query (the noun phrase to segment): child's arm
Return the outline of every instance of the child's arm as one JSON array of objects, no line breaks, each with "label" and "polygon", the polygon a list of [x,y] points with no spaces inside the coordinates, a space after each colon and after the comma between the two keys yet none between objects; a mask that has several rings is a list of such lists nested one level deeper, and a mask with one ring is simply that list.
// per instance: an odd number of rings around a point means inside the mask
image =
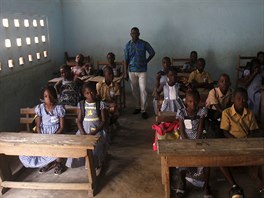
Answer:
[{"label": "child's arm", "polygon": [[78,109],[78,116],[76,120],[76,123],[81,135],[85,135],[85,133],[82,122],[83,120],[81,112],[81,109]]},{"label": "child's arm", "polygon": [[41,133],[41,131],[40,126],[42,117],[41,119],[41,117],[37,116],[35,120],[36,125],[36,129],[37,133]]},{"label": "child's arm", "polygon": [[230,131],[223,130],[224,136],[227,138],[236,138],[230,133],[228,132]]},{"label": "child's arm", "polygon": [[248,76],[244,77],[245,78],[241,78],[237,81],[243,85],[245,85],[247,88],[251,82],[255,77],[259,72],[260,74],[260,69],[256,68],[253,72],[253,73]]},{"label": "child's arm", "polygon": [[105,121],[106,109],[104,108],[105,109],[101,109],[101,119],[102,119],[100,123],[96,129],[96,130],[90,132],[91,135],[95,135],[96,134],[100,131],[103,130],[103,129],[105,125]]},{"label": "child's arm", "polygon": [[61,134],[63,132],[64,128],[64,117],[60,117],[60,122],[59,120],[60,124],[60,127],[56,132],[55,134]]},{"label": "child's arm", "polygon": [[55,90],[56,90],[57,94],[60,94],[60,88],[62,84],[62,80],[58,81],[54,86]]},{"label": "child's arm", "polygon": [[205,118],[203,117],[204,118],[200,118],[198,126],[197,134],[196,135],[196,139],[201,139],[203,130],[204,128],[204,124]]},{"label": "child's arm", "polygon": [[182,139],[188,139],[188,137],[185,131],[185,129],[184,120],[181,119],[179,120],[180,124],[180,128],[179,126],[180,130],[180,135]]}]

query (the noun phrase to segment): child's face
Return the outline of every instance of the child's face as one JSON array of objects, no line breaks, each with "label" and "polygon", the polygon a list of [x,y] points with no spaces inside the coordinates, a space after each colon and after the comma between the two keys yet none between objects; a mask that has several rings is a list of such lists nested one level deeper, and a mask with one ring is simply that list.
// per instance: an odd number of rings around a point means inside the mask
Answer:
[{"label": "child's face", "polygon": [[204,66],[203,62],[199,61],[197,63],[197,67],[196,65],[198,71],[201,73],[204,71],[205,64]]},{"label": "child's face", "polygon": [[43,96],[45,105],[46,104],[53,104],[53,98],[48,90],[45,90]]},{"label": "child's face", "polygon": [[113,72],[109,71],[107,71],[107,73],[106,71],[104,75],[105,77],[105,81],[108,82],[112,82],[114,78]]},{"label": "child's face", "polygon": [[243,111],[244,108],[247,107],[247,96],[243,93],[236,93],[234,97],[234,106],[237,111]]},{"label": "child's face", "polygon": [[168,84],[171,86],[175,85],[176,81],[176,76],[175,72],[171,71],[169,71],[167,75],[168,79]]},{"label": "child's face", "polygon": [[230,83],[229,78],[225,76],[221,76],[218,81],[218,85],[222,93],[226,93],[227,92],[229,87],[230,87]]},{"label": "child's face", "polygon": [[108,62],[111,64],[113,64],[115,60],[115,57],[111,54],[110,53],[107,57]]},{"label": "child's face", "polygon": [[130,34],[132,38],[132,41],[137,41],[139,39],[139,35],[140,35],[139,31],[138,31],[134,29],[133,29]]},{"label": "child's face", "polygon": [[197,109],[197,108],[199,101],[196,101],[194,97],[191,95],[186,95],[185,101],[185,105],[188,110],[193,111],[196,109]]},{"label": "child's face", "polygon": [[91,89],[87,88],[85,88],[83,92],[83,94],[87,101],[91,102],[94,101],[95,95],[95,94]]},{"label": "child's face", "polygon": [[190,56],[190,61],[193,62],[197,61],[197,54],[196,53],[192,53]]},{"label": "child's face", "polygon": [[166,70],[171,66],[171,61],[168,59],[163,59],[162,62],[163,69]]},{"label": "child's face", "polygon": [[70,72],[63,70],[65,69],[60,69],[61,78],[62,76],[65,80],[66,79],[70,76]]}]

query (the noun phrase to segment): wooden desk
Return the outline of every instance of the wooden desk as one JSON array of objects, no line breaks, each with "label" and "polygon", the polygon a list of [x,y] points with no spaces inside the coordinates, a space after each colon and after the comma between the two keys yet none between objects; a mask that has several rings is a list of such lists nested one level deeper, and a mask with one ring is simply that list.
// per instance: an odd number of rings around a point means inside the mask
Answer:
[{"label": "wooden desk", "polygon": [[[99,139],[99,137],[88,135],[83,136],[69,135],[61,135],[40,134],[26,133],[0,132],[0,161],[2,161],[0,167],[0,187],[5,188],[18,188],[31,189],[74,190],[88,190],[88,196],[94,196],[94,188],[96,187],[97,181],[95,169],[93,162],[92,150],[94,150],[95,146]],[[86,161],[86,167],[85,171],[88,178],[88,183],[46,183],[26,182],[22,182],[12,181],[12,175],[7,175],[6,172],[10,172],[8,165],[3,159],[4,155],[12,155],[19,156],[17,155],[38,156],[60,157],[63,158],[77,158],[84,157]],[[11,179],[11,181],[7,180]]]},{"label": "wooden desk", "polygon": [[[86,82],[99,82],[104,80],[105,78],[102,76],[91,76],[84,81]],[[121,77],[114,77],[114,80],[112,81],[119,83],[120,83],[123,78],[123,76],[119,76]]]},{"label": "wooden desk", "polygon": [[161,166],[162,182],[165,186],[165,197],[170,198],[170,186],[169,167],[210,167],[233,166],[241,166],[260,165],[264,165],[264,138],[244,138],[242,139],[217,139],[179,140],[166,141],[162,140],[158,140],[158,153],[161,157]]},{"label": "wooden desk", "polygon": [[[55,84],[64,78],[60,77],[56,77],[58,78],[54,78],[48,81],[49,84]],[[87,76],[77,77],[81,80],[84,81],[95,76],[89,75]]]}]

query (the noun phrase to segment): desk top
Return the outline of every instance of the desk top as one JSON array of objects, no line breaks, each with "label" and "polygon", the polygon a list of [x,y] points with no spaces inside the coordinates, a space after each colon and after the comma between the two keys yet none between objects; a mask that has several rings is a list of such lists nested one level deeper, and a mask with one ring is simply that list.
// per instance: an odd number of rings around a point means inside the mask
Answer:
[{"label": "desk top", "polygon": [[158,154],[164,156],[168,156],[172,155],[179,156],[234,156],[242,155],[255,156],[259,156],[260,158],[264,158],[264,138],[228,138],[224,139],[198,139],[192,140],[188,139],[171,141],[158,140]]},{"label": "desk top", "polygon": [[93,149],[99,138],[100,137],[89,135],[73,135],[55,134],[57,135],[51,134],[41,134],[29,133],[7,132],[0,132],[0,154],[1,152],[1,148],[7,146],[19,147],[30,146],[30,148],[43,148],[41,149],[50,148],[59,148],[82,149]]}]

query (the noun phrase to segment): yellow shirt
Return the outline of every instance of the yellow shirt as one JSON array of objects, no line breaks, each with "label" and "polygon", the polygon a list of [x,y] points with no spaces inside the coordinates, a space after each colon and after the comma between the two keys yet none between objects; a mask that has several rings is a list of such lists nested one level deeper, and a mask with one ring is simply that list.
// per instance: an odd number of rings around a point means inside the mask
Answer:
[{"label": "yellow shirt", "polygon": [[238,138],[244,138],[248,136],[250,131],[257,129],[258,129],[258,126],[256,120],[252,111],[247,108],[244,108],[242,116],[235,111],[234,105],[233,105],[229,108],[225,109],[222,113],[222,117],[221,121],[220,128],[227,131],[235,137]]},{"label": "yellow shirt", "polygon": [[114,82],[113,82],[109,85],[108,86],[105,82],[105,80],[98,82],[96,85],[97,94],[100,96],[102,101],[106,101],[107,102],[112,101],[115,96],[119,96],[120,94],[120,87],[118,83]]},{"label": "yellow shirt", "polygon": [[213,82],[208,72],[203,71],[201,74],[198,70],[194,70],[196,71],[191,72],[189,76],[188,82],[191,83],[194,81],[199,82],[197,83],[201,83],[206,82],[211,83]]},{"label": "yellow shirt", "polygon": [[224,96],[220,89],[219,87],[218,87],[211,90],[210,91],[206,100],[206,107],[209,108],[216,110],[216,109],[213,105],[221,104],[219,105],[224,109],[228,107],[227,105],[231,103],[232,95],[232,90],[230,87],[225,95]]}]

